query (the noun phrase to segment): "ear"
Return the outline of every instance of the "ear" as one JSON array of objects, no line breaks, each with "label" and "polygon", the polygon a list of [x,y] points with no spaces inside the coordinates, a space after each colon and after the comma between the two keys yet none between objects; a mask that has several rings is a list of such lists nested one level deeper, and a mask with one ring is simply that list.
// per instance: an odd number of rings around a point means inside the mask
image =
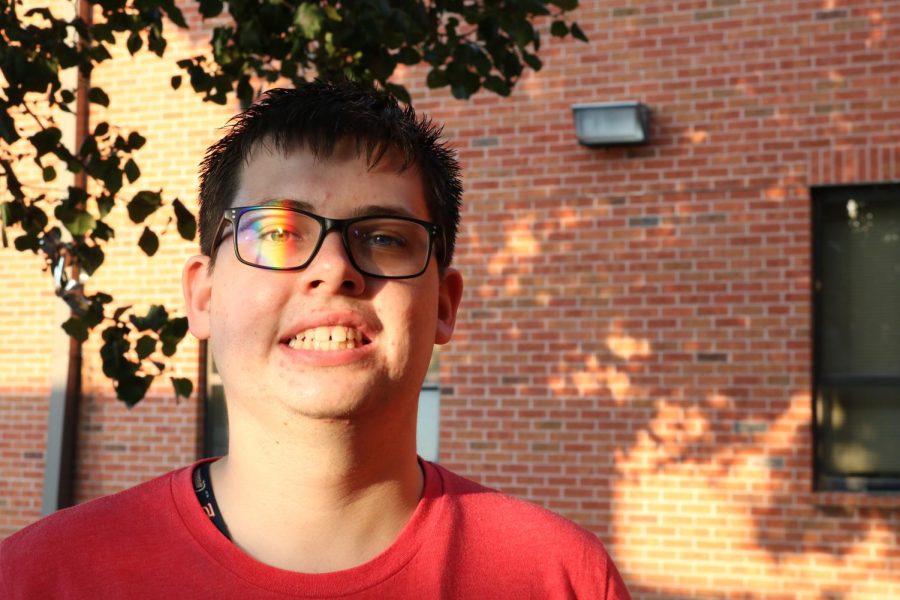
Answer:
[{"label": "ear", "polygon": [[212,289],[212,273],[209,268],[210,257],[199,255],[189,258],[183,270],[182,279],[182,289],[185,301],[190,332],[198,339],[204,340],[209,338],[210,328],[210,320],[209,307]]},{"label": "ear", "polygon": [[455,327],[456,318],[463,291],[463,279],[461,274],[455,269],[447,267],[441,277],[438,301],[438,318],[435,339],[435,343],[441,345],[449,342]]}]

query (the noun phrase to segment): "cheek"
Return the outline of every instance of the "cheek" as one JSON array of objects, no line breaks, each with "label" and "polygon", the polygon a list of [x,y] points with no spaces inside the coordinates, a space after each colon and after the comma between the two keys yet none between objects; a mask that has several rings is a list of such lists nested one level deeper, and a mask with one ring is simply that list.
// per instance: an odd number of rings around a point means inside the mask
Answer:
[{"label": "cheek", "polygon": [[214,357],[221,360],[241,360],[241,356],[229,356],[239,351],[248,357],[253,356],[247,350],[262,343],[270,338],[273,331],[277,331],[277,320],[276,299],[271,290],[259,284],[247,285],[236,277],[215,288],[211,300],[211,318],[210,331],[214,352],[221,354],[221,358],[214,353]]},{"label": "cheek", "polygon": [[397,343],[401,344],[409,362],[416,364],[424,362],[426,366],[433,346],[435,335],[437,318],[436,299],[433,294],[422,293],[412,295],[404,305],[404,310],[398,312],[397,316],[398,326],[397,331],[403,333],[397,337]]}]

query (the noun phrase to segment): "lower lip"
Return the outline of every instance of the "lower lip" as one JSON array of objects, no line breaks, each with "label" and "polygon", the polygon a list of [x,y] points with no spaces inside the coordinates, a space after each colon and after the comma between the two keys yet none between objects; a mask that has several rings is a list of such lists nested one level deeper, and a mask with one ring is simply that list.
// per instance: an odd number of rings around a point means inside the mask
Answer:
[{"label": "lower lip", "polygon": [[348,365],[368,359],[374,353],[374,343],[369,343],[349,349],[335,350],[311,350],[299,348],[291,348],[286,342],[279,345],[285,359],[293,362],[311,366],[323,367]]}]

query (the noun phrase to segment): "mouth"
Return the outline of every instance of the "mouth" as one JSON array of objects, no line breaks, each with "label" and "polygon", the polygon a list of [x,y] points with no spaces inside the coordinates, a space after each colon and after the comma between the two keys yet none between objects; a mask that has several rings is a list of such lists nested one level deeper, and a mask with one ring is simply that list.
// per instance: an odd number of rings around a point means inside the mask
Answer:
[{"label": "mouth", "polygon": [[286,341],[287,345],[293,349],[297,349],[317,351],[330,351],[354,349],[371,343],[370,339],[357,328],[337,325],[335,326],[322,326],[308,329],[301,331]]}]

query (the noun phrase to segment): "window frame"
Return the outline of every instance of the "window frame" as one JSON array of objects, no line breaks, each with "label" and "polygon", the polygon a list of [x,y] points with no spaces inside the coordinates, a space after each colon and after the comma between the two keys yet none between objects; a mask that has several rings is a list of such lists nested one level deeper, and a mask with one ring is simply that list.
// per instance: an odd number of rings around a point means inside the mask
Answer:
[{"label": "window frame", "polygon": [[[843,201],[846,196],[869,196],[870,202],[873,192],[879,196],[894,193],[900,203],[900,182],[881,182],[810,186],[812,244],[813,248],[812,267],[812,301],[813,305],[812,334],[813,347],[812,360],[812,442],[813,492],[858,492],[895,494],[900,493],[900,475],[853,475],[831,472],[824,465],[824,460],[821,455],[824,433],[831,418],[830,399],[823,397],[820,407],[819,397],[823,390],[836,386],[875,386],[896,387],[900,393],[900,376],[860,375],[828,375],[823,372],[823,360],[824,344],[821,331],[823,323],[823,295],[822,282],[824,262],[823,246],[824,242],[825,208],[827,203]],[[823,413],[820,427],[820,408]],[[900,413],[900,402],[897,409]]]}]

